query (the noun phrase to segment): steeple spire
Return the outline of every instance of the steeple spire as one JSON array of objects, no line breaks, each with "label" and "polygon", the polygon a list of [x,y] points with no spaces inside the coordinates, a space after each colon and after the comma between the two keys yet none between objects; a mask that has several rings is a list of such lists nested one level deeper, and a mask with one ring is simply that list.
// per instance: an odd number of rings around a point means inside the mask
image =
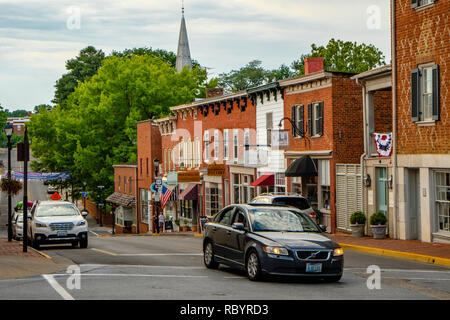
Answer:
[{"label": "steeple spire", "polygon": [[182,14],[178,46],[176,62],[176,68],[178,73],[182,71],[185,65],[192,69],[192,64],[188,40],[186,27],[184,15],[184,1],[182,1]]}]

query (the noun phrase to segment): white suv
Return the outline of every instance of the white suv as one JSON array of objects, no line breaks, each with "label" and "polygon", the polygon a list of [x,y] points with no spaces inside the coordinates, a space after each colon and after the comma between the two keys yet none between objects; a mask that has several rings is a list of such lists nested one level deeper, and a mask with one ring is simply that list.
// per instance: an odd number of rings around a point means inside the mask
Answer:
[{"label": "white suv", "polygon": [[34,248],[39,249],[40,244],[61,243],[71,243],[75,247],[78,243],[82,249],[88,247],[88,224],[84,217],[88,214],[86,213],[81,214],[77,207],[70,202],[49,200],[47,201],[38,201],[33,207],[28,222],[28,238]]}]

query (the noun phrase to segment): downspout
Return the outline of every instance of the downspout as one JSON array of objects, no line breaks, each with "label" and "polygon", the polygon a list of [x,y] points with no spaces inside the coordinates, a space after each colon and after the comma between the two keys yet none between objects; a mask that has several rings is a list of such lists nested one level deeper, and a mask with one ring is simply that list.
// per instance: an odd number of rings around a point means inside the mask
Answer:
[{"label": "downspout", "polygon": [[366,87],[360,83],[359,79],[355,79],[357,84],[361,86],[362,87],[363,107],[363,144],[364,146],[363,153],[360,158],[361,172],[361,187],[362,191],[361,195],[362,203],[362,211],[365,213],[366,217],[367,222],[368,220],[368,215],[367,211],[365,207],[365,200],[364,202],[365,194],[365,180],[364,182],[365,174],[364,159],[366,155],[367,145],[366,128],[367,124],[366,117]]},{"label": "downspout", "polygon": [[392,83],[392,108],[393,116],[392,114],[393,124],[393,143],[394,141],[393,150],[393,161],[392,166],[393,176],[393,180],[394,214],[394,224],[393,226],[394,238],[398,239],[398,207],[397,172],[397,152],[396,125],[397,121],[396,112],[396,71],[396,35],[395,12],[396,8],[395,4],[395,0],[391,0],[391,47]]},{"label": "downspout", "polygon": [[138,165],[136,165],[135,176],[135,184],[136,202],[136,233],[139,234],[139,228],[140,214],[137,213],[140,213],[140,201],[139,197],[140,193],[138,189]]}]

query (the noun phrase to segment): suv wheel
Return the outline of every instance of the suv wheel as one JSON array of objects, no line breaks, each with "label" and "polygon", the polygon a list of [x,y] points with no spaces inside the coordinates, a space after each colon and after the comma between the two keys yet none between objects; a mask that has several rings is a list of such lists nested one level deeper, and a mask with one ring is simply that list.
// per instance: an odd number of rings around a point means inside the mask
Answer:
[{"label": "suv wheel", "polygon": [[257,252],[253,249],[248,255],[247,259],[246,260],[246,270],[248,278],[253,281],[256,281],[261,279],[261,268],[259,258]]},{"label": "suv wheel", "polygon": [[217,269],[219,265],[214,259],[214,255],[212,242],[209,241],[205,244],[204,249],[204,263],[207,268],[212,269]]},{"label": "suv wheel", "polygon": [[32,240],[32,247],[37,250],[41,249],[40,248],[40,245],[38,241],[33,237]]},{"label": "suv wheel", "polygon": [[87,248],[88,246],[88,239],[87,237],[85,238],[80,240],[79,245],[80,243],[80,248]]}]

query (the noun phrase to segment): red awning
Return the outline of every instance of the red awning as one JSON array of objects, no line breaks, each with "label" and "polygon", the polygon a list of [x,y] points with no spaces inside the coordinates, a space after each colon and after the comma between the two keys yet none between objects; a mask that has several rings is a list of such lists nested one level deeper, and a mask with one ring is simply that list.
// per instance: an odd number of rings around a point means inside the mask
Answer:
[{"label": "red awning", "polygon": [[179,200],[196,200],[198,199],[197,188],[197,184],[191,184],[184,190],[183,190],[179,197]]},{"label": "red awning", "polygon": [[251,186],[274,186],[275,182],[275,175],[272,173],[267,173],[265,174],[264,174],[252,183],[251,182]]}]

